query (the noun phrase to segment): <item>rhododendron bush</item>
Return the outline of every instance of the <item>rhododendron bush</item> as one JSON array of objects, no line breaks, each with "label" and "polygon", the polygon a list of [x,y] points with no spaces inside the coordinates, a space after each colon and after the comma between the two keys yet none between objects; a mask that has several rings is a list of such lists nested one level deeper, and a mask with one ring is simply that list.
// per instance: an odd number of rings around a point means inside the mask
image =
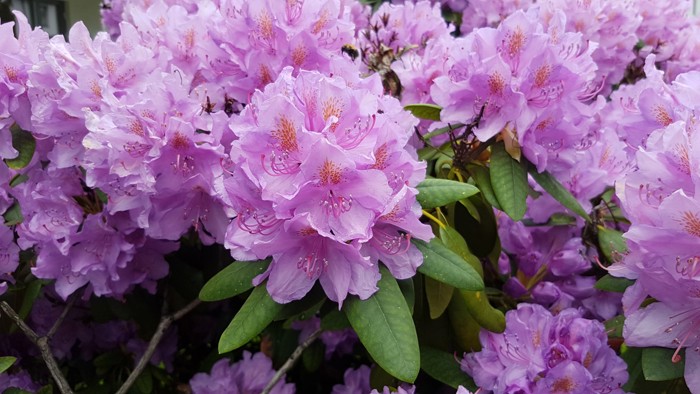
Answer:
[{"label": "rhododendron bush", "polygon": [[343,0],[113,0],[102,3],[103,31],[92,36],[80,22],[65,36],[50,36],[19,13],[0,27],[0,383],[5,393],[530,393],[700,393],[700,199],[700,119],[700,43],[690,1],[608,0],[375,1]]}]

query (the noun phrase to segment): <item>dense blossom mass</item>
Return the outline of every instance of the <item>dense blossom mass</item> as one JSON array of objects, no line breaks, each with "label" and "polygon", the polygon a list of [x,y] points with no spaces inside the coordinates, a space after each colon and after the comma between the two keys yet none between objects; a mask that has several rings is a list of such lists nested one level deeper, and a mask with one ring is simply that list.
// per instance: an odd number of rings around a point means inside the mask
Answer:
[{"label": "dense blossom mass", "polygon": [[[82,22],[53,37],[15,11],[14,20],[0,26],[0,307],[15,307],[32,332],[44,337],[71,380],[84,374],[91,362],[114,375],[90,378],[100,385],[132,368],[116,368],[148,354],[146,379],[185,383],[193,393],[261,393],[282,363],[278,355],[317,337],[324,346],[308,349],[302,364],[311,371],[332,371],[332,393],[414,393],[443,376],[426,370],[430,378],[376,385],[369,375],[384,373],[382,360],[367,348],[378,367],[364,365],[365,325],[376,331],[377,318],[327,323],[325,317],[347,312],[348,299],[381,303],[379,283],[399,284],[399,304],[413,315],[422,347],[434,346],[445,354],[466,351],[458,377],[474,379],[457,393],[618,393],[638,389],[642,372],[628,372],[619,352],[632,364],[636,348],[667,348],[669,364],[684,361],[684,381],[691,393],[700,394],[700,141],[697,115],[700,110],[700,19],[693,17],[691,0],[259,0],[103,0],[103,32],[90,32]],[[153,315],[191,298],[220,265],[241,273],[259,259],[270,263],[244,280],[235,279],[236,298],[224,306],[213,306],[193,324],[173,324],[151,350],[147,338],[159,326]],[[223,359],[213,350],[223,325],[213,315],[231,317],[251,286],[262,286],[282,310],[263,335],[248,335],[245,350]],[[0,355],[17,358],[0,377],[0,389],[38,390],[52,379],[36,367],[43,354],[7,321],[1,320]],[[485,331],[484,317],[460,295],[506,315],[504,333]],[[455,290],[467,260],[472,261],[485,292]],[[284,394],[308,388],[281,380],[270,392]],[[494,162],[501,146],[508,164],[506,180]],[[182,368],[176,357],[204,359],[203,367]],[[463,190],[480,189],[468,198],[449,189],[459,182]],[[428,189],[425,180],[437,178],[453,185]],[[513,213],[515,199],[522,198],[522,212]],[[290,382],[300,375],[299,369],[287,371]],[[448,276],[439,270],[454,261]]]},{"label": "dense blossom mass", "polygon": [[482,389],[497,393],[514,392],[545,393],[622,393],[621,387],[628,379],[626,364],[607,344],[607,336],[601,323],[583,318],[576,309],[564,309],[554,316],[540,305],[520,304],[516,310],[509,311],[506,316],[507,326],[505,333],[497,334],[482,331],[480,335],[483,348],[480,352],[466,354],[461,367],[470,374]]}]

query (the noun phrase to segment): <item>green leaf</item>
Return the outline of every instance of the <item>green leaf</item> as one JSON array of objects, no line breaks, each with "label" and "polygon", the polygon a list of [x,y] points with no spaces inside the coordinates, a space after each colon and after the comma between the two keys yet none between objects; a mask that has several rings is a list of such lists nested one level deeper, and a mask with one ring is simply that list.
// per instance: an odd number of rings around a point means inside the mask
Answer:
[{"label": "green leaf", "polygon": [[271,298],[266,289],[263,283],[254,289],[250,295],[221,336],[218,346],[218,350],[220,354],[239,348],[256,336],[272,322],[275,317],[281,310],[283,305],[277,303]]},{"label": "green leaf", "polygon": [[379,290],[368,299],[363,301],[354,296],[348,297],[345,302],[344,310],[352,326],[360,340],[374,360],[386,371],[400,380],[408,382],[414,382],[420,369],[420,353],[416,331],[410,311],[396,281],[386,268],[381,266],[381,278],[378,283]]},{"label": "green leaf", "polygon": [[252,281],[254,277],[264,272],[270,264],[271,259],[249,262],[234,262],[227,266],[210,279],[203,287],[199,294],[199,298],[204,301],[217,301],[233,297],[245,292],[253,287]]},{"label": "green leaf", "polygon": [[36,141],[31,133],[20,128],[17,124],[13,124],[10,129],[12,137],[12,142],[13,148],[17,150],[19,153],[17,157],[13,159],[5,159],[5,162],[9,168],[16,170],[22,169],[30,163],[36,148]]},{"label": "green leaf", "polygon": [[629,378],[626,384],[622,387],[625,392],[631,391],[639,380],[643,380],[642,369],[642,348],[635,348],[629,347],[624,344],[621,347],[620,357],[626,362],[628,368]]},{"label": "green leaf", "polygon": [[329,331],[340,330],[350,327],[350,324],[345,314],[337,309],[334,309],[328,313],[328,314],[321,318],[321,323],[320,327],[325,331]]},{"label": "green leaf", "polygon": [[534,165],[530,164],[528,166],[528,171],[535,181],[556,200],[569,210],[577,214],[589,222],[592,221],[590,217],[577,200],[559,181],[546,171],[539,173]]},{"label": "green leaf", "polygon": [[455,202],[479,193],[479,189],[472,185],[466,183],[444,179],[427,178],[417,186],[419,192],[417,199],[423,209],[429,209],[446,205],[450,203]]},{"label": "green leaf", "polygon": [[37,299],[44,284],[43,280],[33,280],[26,286],[18,314],[23,320],[28,317],[36,300]]},{"label": "green leaf", "polygon": [[324,344],[320,341],[315,341],[306,349],[304,351],[302,355],[302,363],[307,371],[312,372],[317,371],[320,367],[324,361],[325,352],[325,348]]},{"label": "green leaf", "polygon": [[621,315],[618,315],[604,322],[605,329],[608,334],[608,338],[623,338],[623,329],[624,325],[625,317]]},{"label": "green leaf", "polygon": [[625,292],[626,288],[632,285],[635,281],[624,278],[613,277],[609,274],[607,274],[599,279],[596,283],[594,287],[599,290],[613,292]]},{"label": "green leaf", "polygon": [[460,256],[445,246],[438,238],[434,238],[428,243],[417,239],[411,240],[422,253],[424,258],[423,264],[419,266],[418,271],[434,279],[457,288],[476,291],[483,290],[484,286],[483,280],[476,270]]},{"label": "green leaf", "polygon": [[23,174],[17,174],[10,180],[9,185],[9,186],[13,188],[22,183],[28,180],[29,178],[27,175]]},{"label": "green leaf", "polygon": [[4,356],[6,357],[0,357],[0,373],[2,373],[10,368],[15,362],[17,360],[16,357],[8,356]]},{"label": "green leaf", "polygon": [[502,210],[499,204],[493,189],[491,182],[490,176],[490,172],[488,168],[478,165],[469,165],[468,169],[477,185],[481,193],[489,204],[497,209]]},{"label": "green leaf", "polygon": [[492,146],[491,150],[490,169],[490,178],[494,193],[499,205],[506,214],[516,221],[521,220],[524,216],[526,209],[526,200],[529,188],[526,171],[523,165],[511,157],[505,149],[503,143],[499,143]]},{"label": "green leaf", "polygon": [[451,286],[426,276],[425,281],[425,290],[429,308],[431,319],[435,319],[441,316],[445,311],[451,300],[454,288]]},{"label": "green leaf", "polygon": [[685,368],[684,357],[678,363],[673,363],[672,359],[675,349],[662,348],[658,347],[651,347],[642,349],[642,367],[645,379],[651,381],[665,381],[683,377]]},{"label": "green leaf", "polygon": [[626,241],[621,232],[611,229],[606,228],[601,226],[597,226],[598,242],[601,250],[607,260],[612,263],[620,260],[620,257],[626,253],[628,249]]},{"label": "green leaf", "polygon": [[421,346],[421,368],[429,375],[435,379],[451,387],[457,389],[460,385],[471,391],[478,389],[473,380],[466,373],[461,370],[460,365],[455,359],[453,354],[442,351],[426,346]]},{"label": "green leaf", "polygon": [[430,104],[412,104],[404,106],[404,109],[412,113],[417,118],[436,121],[440,121],[440,114],[442,107],[436,105]]},{"label": "green leaf", "polygon": [[402,280],[397,280],[397,282],[405,299],[411,313],[413,315],[414,310],[416,294],[415,289],[413,278],[410,278]]},{"label": "green leaf", "polygon": [[5,225],[10,226],[17,225],[23,222],[24,218],[19,204],[16,200],[5,212],[3,215]]},{"label": "green leaf", "polygon": [[150,369],[145,369],[138,377],[134,383],[134,388],[141,393],[145,394],[149,394],[153,392],[153,379],[152,375],[149,370]]}]

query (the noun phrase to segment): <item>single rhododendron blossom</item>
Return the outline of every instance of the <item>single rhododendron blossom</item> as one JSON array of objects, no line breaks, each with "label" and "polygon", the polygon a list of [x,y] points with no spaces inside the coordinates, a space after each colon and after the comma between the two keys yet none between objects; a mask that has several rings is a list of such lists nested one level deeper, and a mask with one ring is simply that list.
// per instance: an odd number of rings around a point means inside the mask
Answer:
[{"label": "single rhododendron blossom", "polygon": [[274,300],[283,303],[302,298],[318,280],[331,300],[341,303],[349,293],[365,299],[376,291],[380,260],[396,278],[403,279],[413,276],[423,256],[410,241],[413,237],[425,240],[432,238],[430,228],[418,220],[421,214],[415,187],[425,176],[425,165],[417,161],[415,151],[407,143],[413,132],[415,119],[403,111],[397,100],[382,95],[382,88],[377,77],[370,77],[349,88],[347,80],[339,77],[328,78],[316,72],[301,71],[296,79],[288,67],[276,82],[257,92],[239,118],[232,118],[231,127],[239,138],[231,147],[232,176],[225,181],[222,200],[229,201],[238,214],[228,227],[225,244],[237,259],[260,259],[272,255],[273,261],[267,272],[255,279],[256,285],[268,278],[267,288]]}]

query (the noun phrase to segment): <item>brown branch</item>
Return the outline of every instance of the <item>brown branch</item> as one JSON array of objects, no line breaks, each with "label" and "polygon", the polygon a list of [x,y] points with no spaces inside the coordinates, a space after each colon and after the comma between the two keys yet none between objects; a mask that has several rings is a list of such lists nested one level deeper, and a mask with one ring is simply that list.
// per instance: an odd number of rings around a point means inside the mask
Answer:
[{"label": "brown branch", "polygon": [[[156,331],[149,342],[147,349],[139,360],[135,367],[116,394],[126,394],[133,384],[143,371],[149,362],[152,356],[165,333],[172,323],[178,320],[198,306],[201,302],[198,298],[181,309],[170,315],[164,315],[161,319]],[[164,314],[167,307],[167,303],[164,303],[163,308]]]},{"label": "brown branch", "polygon": [[46,338],[51,339],[55,334],[60,327],[75,302],[77,298],[74,293],[65,306],[62,312],[58,318],[54,323],[48,332],[45,336]]},{"label": "brown branch", "polygon": [[[74,394],[70,386],[60,370],[60,368],[50,348],[49,343],[50,335],[39,337],[22,319],[12,308],[7,302],[3,301],[0,304],[0,309],[12,320],[31,342],[33,342],[39,349],[43,359],[62,394]],[[65,316],[69,307],[73,303],[69,303],[57,321],[48,333],[53,334],[57,330]]]},{"label": "brown branch", "polygon": [[322,333],[322,329],[319,329],[315,331],[302,343],[298,346],[286,361],[275,374],[265,387],[261,394],[269,394],[276,384],[281,380],[285,373],[289,371],[294,365],[305,349],[309,347],[320,335]]}]

